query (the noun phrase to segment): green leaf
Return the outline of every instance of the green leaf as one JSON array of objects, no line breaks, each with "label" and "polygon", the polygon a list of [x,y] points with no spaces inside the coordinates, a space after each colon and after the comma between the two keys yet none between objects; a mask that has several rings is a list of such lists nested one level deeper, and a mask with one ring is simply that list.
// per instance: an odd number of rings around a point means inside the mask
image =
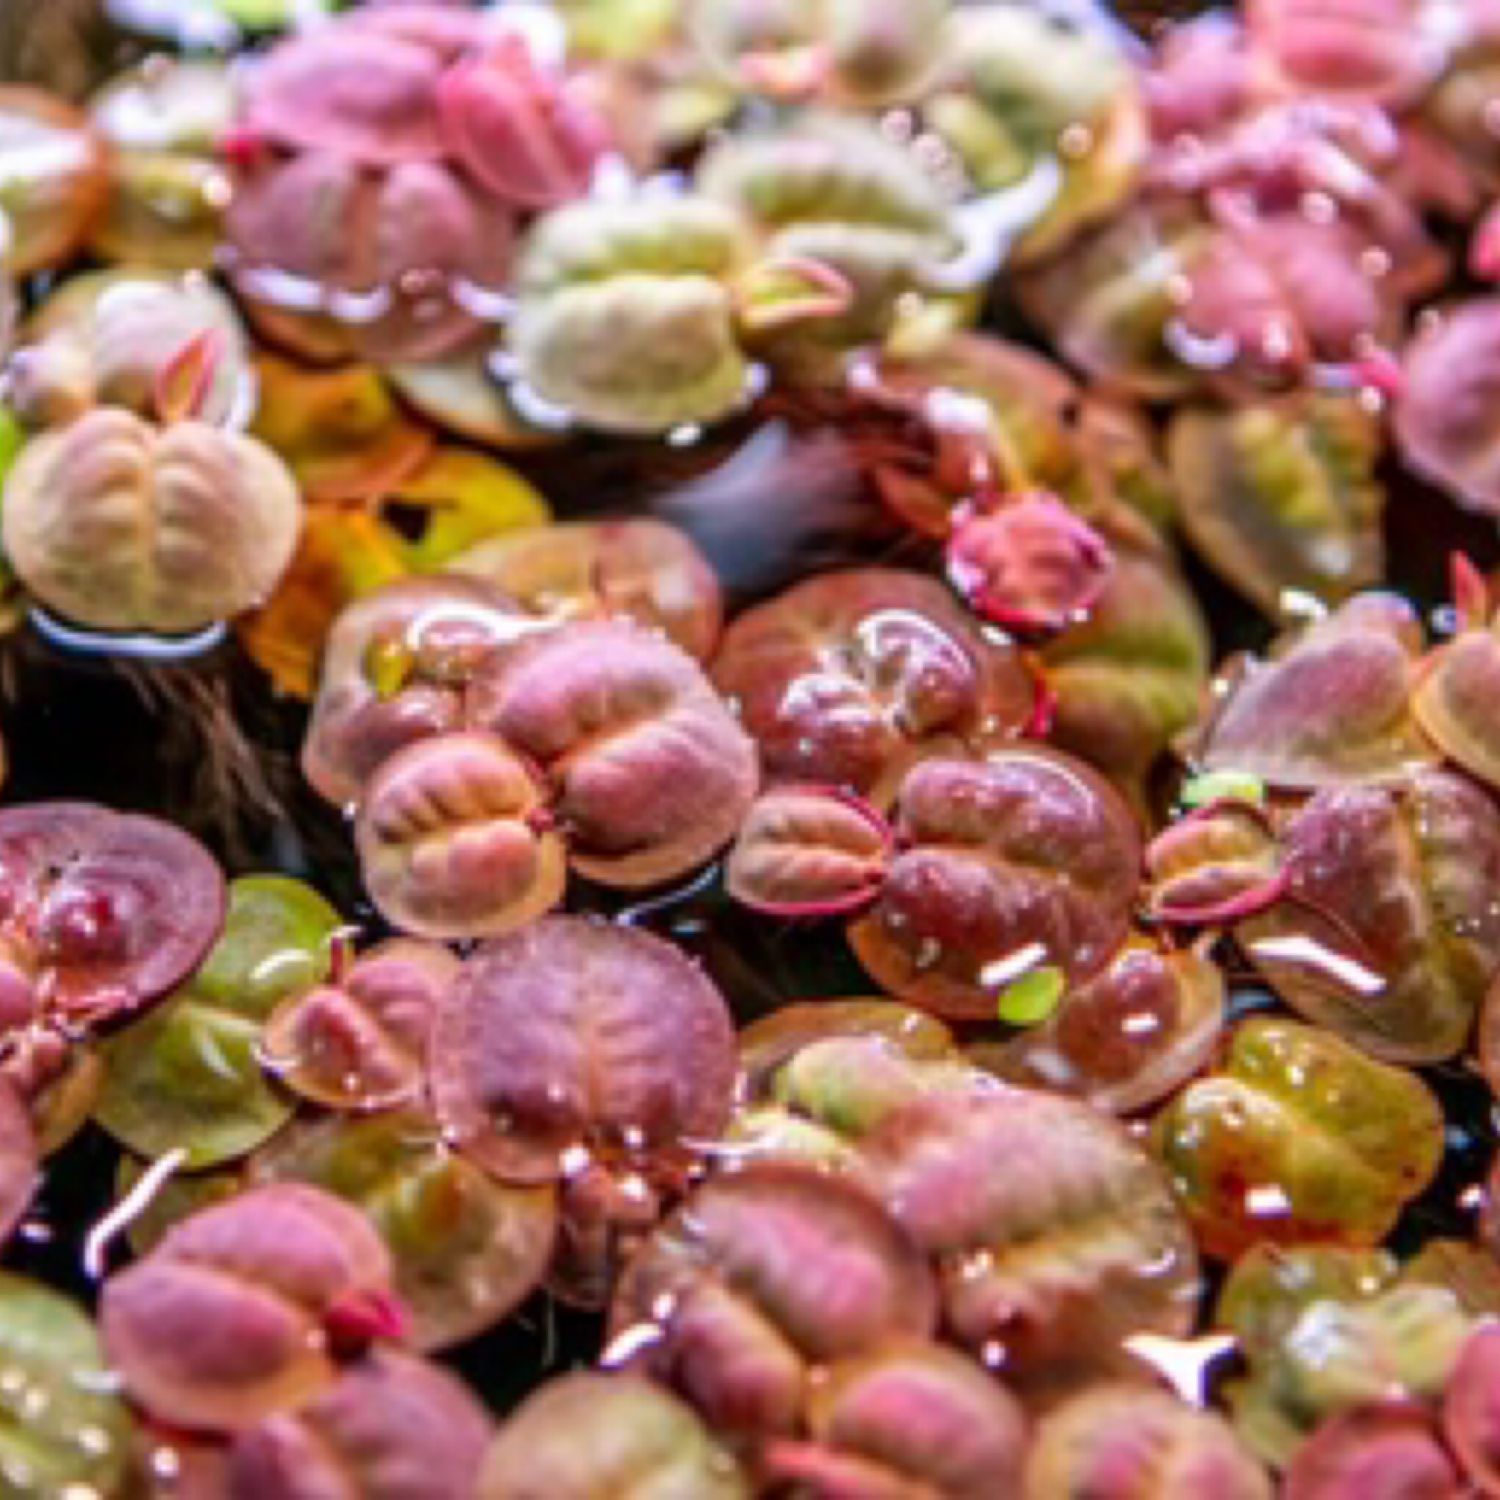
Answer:
[{"label": "green leaf", "polygon": [[421,1111],[401,1108],[357,1117],[345,1115],[297,1122],[257,1155],[250,1167],[254,1182],[308,1182],[363,1209],[384,1240],[395,1263],[396,1290],[413,1318],[413,1341],[424,1350],[439,1349],[475,1336],[499,1322],[540,1283],[552,1253],[557,1221],[557,1195],[553,1185],[511,1185],[490,1176],[444,1142],[439,1125]]},{"label": "green leaf", "polygon": [[1251,773],[1228,769],[1205,773],[1191,778],[1184,784],[1178,801],[1184,808],[1197,808],[1217,802],[1233,800],[1264,807],[1266,800],[1265,782]]},{"label": "green leaf", "polygon": [[0,1489],[5,1495],[110,1497],[120,1493],[130,1452],[131,1423],[126,1409],[116,1397],[93,1326],[83,1311],[68,1299],[27,1278],[0,1271]]},{"label": "green leaf", "polygon": [[286,1122],[293,1110],[292,1100],[266,1075],[260,1059],[263,1023],[280,1000],[318,984],[328,974],[331,939],[343,923],[337,912],[307,885],[283,877],[253,876],[233,882],[225,931],[200,970],[180,992],[108,1040],[101,1049],[107,1073],[94,1118],[129,1150],[153,1159],[179,1147],[187,1153],[184,1167],[189,1171],[220,1165],[253,1151]]},{"label": "green leaf", "polygon": [[997,1000],[997,1013],[1000,1020],[1010,1025],[1027,1027],[1040,1024],[1054,1012],[1064,995],[1066,985],[1064,973],[1055,966],[1046,965],[1032,969],[1002,990]]}]

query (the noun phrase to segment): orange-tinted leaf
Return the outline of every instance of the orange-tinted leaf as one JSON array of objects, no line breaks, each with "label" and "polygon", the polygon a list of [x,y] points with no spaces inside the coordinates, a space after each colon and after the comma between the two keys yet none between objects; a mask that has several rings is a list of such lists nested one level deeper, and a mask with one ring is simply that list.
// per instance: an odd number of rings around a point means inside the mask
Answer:
[{"label": "orange-tinted leaf", "polygon": [[464,550],[496,535],[545,524],[551,517],[545,501],[518,473],[492,457],[455,446],[443,445],[433,450],[399,479],[385,498],[394,504],[427,513],[419,535],[407,539],[406,528],[395,524],[389,510],[385,520],[402,534],[398,543],[412,571],[427,571],[441,567]]},{"label": "orange-tinted leaf", "polygon": [[358,364],[315,371],[266,353],[256,362],[261,398],[252,430],[281,456],[293,472],[308,502],[383,498],[427,459],[432,447],[432,434],[402,413],[375,368]]},{"label": "orange-tinted leaf", "polygon": [[253,660],[270,676],[279,690],[305,700],[313,697],[318,661],[326,633],[346,603],[406,574],[398,540],[370,511],[355,507],[316,507],[306,510],[300,544],[288,571],[267,605],[239,625],[240,640]]}]

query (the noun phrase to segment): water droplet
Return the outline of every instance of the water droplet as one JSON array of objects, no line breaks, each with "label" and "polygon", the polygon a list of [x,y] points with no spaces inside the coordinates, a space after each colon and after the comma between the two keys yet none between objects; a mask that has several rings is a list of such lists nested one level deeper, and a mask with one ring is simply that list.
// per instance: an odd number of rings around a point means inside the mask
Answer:
[{"label": "water droplet", "polygon": [[1313,224],[1321,226],[1333,223],[1338,217],[1339,210],[1336,201],[1328,193],[1320,191],[1309,191],[1302,196],[1300,206],[1303,217]]},{"label": "water droplet", "polygon": [[1092,151],[1094,144],[1093,133],[1087,125],[1081,122],[1074,122],[1066,126],[1060,133],[1058,139],[1058,151],[1066,160],[1075,161],[1083,159]]},{"label": "water droplet", "polygon": [[1259,1184],[1245,1190],[1244,1201],[1246,1212],[1256,1218],[1285,1218],[1291,1213],[1292,1205],[1285,1192],[1278,1184]]},{"label": "water droplet", "polygon": [[912,960],[914,968],[920,971],[933,968],[942,958],[942,946],[937,940],[930,937],[923,937],[919,943]]}]

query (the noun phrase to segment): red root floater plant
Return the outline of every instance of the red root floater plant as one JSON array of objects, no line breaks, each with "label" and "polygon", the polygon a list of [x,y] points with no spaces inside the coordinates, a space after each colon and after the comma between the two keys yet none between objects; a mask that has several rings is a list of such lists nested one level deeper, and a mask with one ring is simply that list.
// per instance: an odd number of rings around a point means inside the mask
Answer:
[{"label": "red root floater plant", "polygon": [[[916,394],[900,390],[873,373],[855,384],[861,400],[872,408],[907,416],[911,423],[910,447],[898,437],[861,448],[881,498],[898,519],[919,533],[945,542],[946,575],[952,587],[978,616],[1026,642],[1044,642],[1092,612],[1112,577],[1113,553],[1106,539],[1051,491],[1036,484],[1019,452],[999,421],[957,409],[960,398],[939,392]],[[947,510],[935,510],[927,497],[932,485],[954,498]]]},{"label": "red root floater plant", "polygon": [[1279,843],[1280,831],[1272,814],[1256,802],[1224,796],[1194,809],[1159,834],[1146,851],[1147,874],[1152,883],[1146,914],[1151,921],[1167,927],[1231,927],[1283,904],[1299,907],[1330,926],[1348,943],[1350,959],[1376,973],[1379,968],[1362,939],[1338,913],[1301,893],[1296,886],[1302,862],[1296,851],[1285,851]]},{"label": "red root floater plant", "polygon": [[848,917],[850,943],[865,968],[889,993],[948,1018],[990,1019],[999,993],[1036,968],[1055,967],[1067,983],[1087,978],[1107,962],[1128,933],[1139,881],[1140,843],[1134,818],[1117,793],[1085,764],[1050,749],[1017,745],[992,751],[983,762],[933,758],[916,764],[900,785],[890,821],[865,800],[837,787],[777,787],[765,793],[750,810],[726,865],[725,885],[735,901],[783,918]]}]

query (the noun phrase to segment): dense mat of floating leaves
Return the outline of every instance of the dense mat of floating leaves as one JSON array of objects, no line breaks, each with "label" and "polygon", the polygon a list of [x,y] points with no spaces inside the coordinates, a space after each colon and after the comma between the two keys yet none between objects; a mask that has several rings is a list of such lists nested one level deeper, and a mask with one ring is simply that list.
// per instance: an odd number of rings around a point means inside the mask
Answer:
[{"label": "dense mat of floating leaves", "polygon": [[[51,0],[22,31],[0,6],[2,624],[105,653],[185,654],[231,635],[236,697],[303,736],[299,768],[279,736],[266,781],[300,825],[295,769],[347,824],[277,829],[274,874],[143,815],[73,800],[0,810],[0,1329],[0,1491],[76,1500],[749,1500],[1262,1499],[1500,1493],[1500,1175],[1483,1109],[1500,1076],[1500,627],[1484,528],[1500,507],[1495,407],[1500,263],[1497,24],[1481,0],[1258,0],[1132,46],[1117,30],[1019,3],[870,0],[563,0],[546,10],[382,2],[313,25],[276,0],[197,5],[191,47],[142,58],[110,20],[108,79],[73,51],[76,7]],[[1479,553],[1453,560],[1450,607],[1424,618],[1426,571],[1450,527]],[[557,1375],[498,1411],[480,1399],[527,1386],[533,1324]],[[77,1260],[98,1295],[76,1299],[34,1278]],[[197,45],[223,26],[264,35],[234,60]],[[146,701],[179,670],[136,663],[128,679]],[[89,1225],[72,1221],[78,1187],[116,1200]],[[567,1348],[551,1350],[552,1302],[569,1304]]]}]

